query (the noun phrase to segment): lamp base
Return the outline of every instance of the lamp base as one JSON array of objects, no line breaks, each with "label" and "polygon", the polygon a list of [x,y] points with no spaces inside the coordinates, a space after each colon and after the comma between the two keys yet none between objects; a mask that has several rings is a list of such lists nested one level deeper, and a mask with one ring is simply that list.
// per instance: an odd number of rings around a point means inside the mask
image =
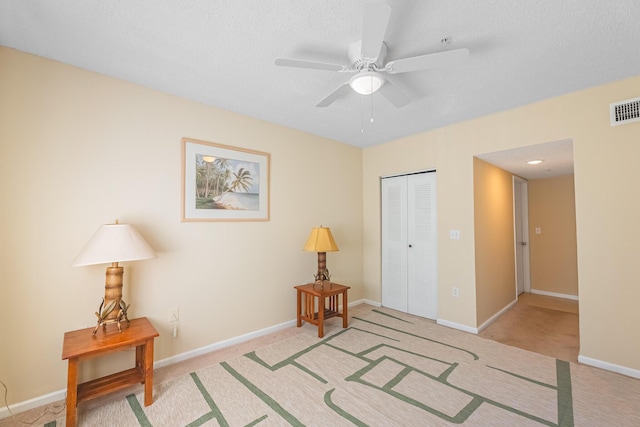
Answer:
[{"label": "lamp base", "polygon": [[101,325],[106,330],[106,325],[116,323],[118,327],[118,331],[121,332],[121,322],[125,321],[129,324],[129,320],[127,316],[127,312],[129,307],[122,298],[123,278],[123,267],[118,266],[117,262],[110,267],[107,267],[106,274],[105,293],[105,297],[100,305],[99,309],[95,314],[98,319],[97,324],[93,332],[94,336]]},{"label": "lamp base", "polygon": [[127,316],[123,315],[115,319],[103,320],[98,320],[98,323],[95,328],[92,334],[93,335],[95,335],[100,326],[104,326],[102,327],[106,329],[106,325],[116,323],[118,328],[118,332],[122,332],[121,323],[122,321],[126,320],[127,324],[131,324]]},{"label": "lamp base", "polygon": [[330,281],[330,276],[329,271],[326,267],[326,252],[318,252],[318,267],[317,272],[314,276],[315,281]]},{"label": "lamp base", "polygon": [[322,280],[322,281],[326,280],[330,280],[330,275],[328,269],[323,270],[325,271],[319,271],[315,274],[314,275],[314,279],[315,281],[319,281]]},{"label": "lamp base", "polygon": [[122,332],[121,323],[125,321],[130,324],[127,314],[128,306],[122,299],[118,303],[118,309],[115,314],[115,317],[112,313],[116,305],[116,301],[111,301],[103,311],[103,308],[105,300],[103,299],[98,311],[95,313],[98,318],[96,326],[92,334],[94,336],[101,325],[105,330],[107,324],[117,324],[118,332]]}]

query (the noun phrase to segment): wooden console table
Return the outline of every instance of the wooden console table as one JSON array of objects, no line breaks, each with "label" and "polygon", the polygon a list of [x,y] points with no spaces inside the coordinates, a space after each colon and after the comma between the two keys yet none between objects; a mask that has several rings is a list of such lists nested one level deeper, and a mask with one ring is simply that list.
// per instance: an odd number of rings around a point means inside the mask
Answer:
[{"label": "wooden console table", "polygon": [[[323,286],[319,283],[310,283],[303,285],[293,286],[297,291],[297,327],[302,327],[302,320],[318,326],[318,337],[322,338],[324,335],[324,321],[329,318],[334,317],[341,317],[343,321],[343,328],[347,328],[348,318],[348,297],[347,292],[350,287],[335,283],[325,282]],[[339,295],[342,295],[342,313],[339,312]],[[317,297],[318,312],[315,311],[315,303]],[[325,305],[325,301],[328,297],[328,305]],[[303,298],[304,300],[304,312],[303,309]]]},{"label": "wooden console table", "polygon": [[[144,406],[152,405],[154,338],[160,335],[146,317],[133,320],[119,332],[114,325],[108,325],[104,328],[99,328],[96,335],[92,335],[94,327],[65,333],[63,342],[62,359],[68,359],[68,373],[66,407],[66,426],[71,427],[76,426],[77,418],[77,404],[81,402],[102,396],[138,383],[144,383]],[[92,357],[128,349],[136,346],[135,367],[131,369],[120,372],[80,384],[77,383],[79,361]]]}]

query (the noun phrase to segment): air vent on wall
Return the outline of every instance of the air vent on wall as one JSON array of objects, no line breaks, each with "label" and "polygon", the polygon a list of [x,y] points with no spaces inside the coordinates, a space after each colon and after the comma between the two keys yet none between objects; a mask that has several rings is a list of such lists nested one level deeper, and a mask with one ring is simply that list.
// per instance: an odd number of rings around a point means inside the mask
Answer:
[{"label": "air vent on wall", "polygon": [[610,104],[610,116],[611,126],[616,125],[633,122],[640,121],[640,98],[635,98]]}]

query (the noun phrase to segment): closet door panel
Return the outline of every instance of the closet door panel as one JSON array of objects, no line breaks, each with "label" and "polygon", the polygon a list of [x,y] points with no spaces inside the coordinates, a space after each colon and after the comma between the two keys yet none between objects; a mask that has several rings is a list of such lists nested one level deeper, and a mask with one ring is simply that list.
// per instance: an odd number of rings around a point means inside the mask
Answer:
[{"label": "closet door panel", "polygon": [[437,234],[436,177],[435,173],[426,173],[408,176],[407,221],[408,233],[407,281],[408,313],[432,319],[437,319]]},{"label": "closet door panel", "polygon": [[382,179],[382,255],[382,306],[407,312],[407,218],[407,192],[406,176]]}]

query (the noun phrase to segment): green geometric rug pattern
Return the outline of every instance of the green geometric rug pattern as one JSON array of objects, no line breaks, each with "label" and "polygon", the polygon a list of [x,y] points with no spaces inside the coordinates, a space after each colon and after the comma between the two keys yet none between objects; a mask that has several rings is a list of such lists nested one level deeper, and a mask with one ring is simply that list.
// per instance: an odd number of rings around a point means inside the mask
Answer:
[{"label": "green geometric rug pattern", "polygon": [[[382,308],[351,319],[348,329],[341,329],[341,322],[327,321],[325,338],[319,339],[315,327],[306,324],[304,333],[154,387],[154,404],[144,408],[142,391],[106,405],[79,412],[80,426],[287,426],[529,426],[638,425],[640,398],[636,395],[625,401],[630,389],[637,394],[640,381],[610,373],[603,379],[601,371],[591,379],[593,369],[584,367],[500,344],[473,335],[437,325],[433,322]],[[603,380],[608,387],[623,387],[625,394],[614,394],[612,402],[591,402],[591,384],[597,387]],[[574,392],[572,382],[578,383],[578,393]]]}]

